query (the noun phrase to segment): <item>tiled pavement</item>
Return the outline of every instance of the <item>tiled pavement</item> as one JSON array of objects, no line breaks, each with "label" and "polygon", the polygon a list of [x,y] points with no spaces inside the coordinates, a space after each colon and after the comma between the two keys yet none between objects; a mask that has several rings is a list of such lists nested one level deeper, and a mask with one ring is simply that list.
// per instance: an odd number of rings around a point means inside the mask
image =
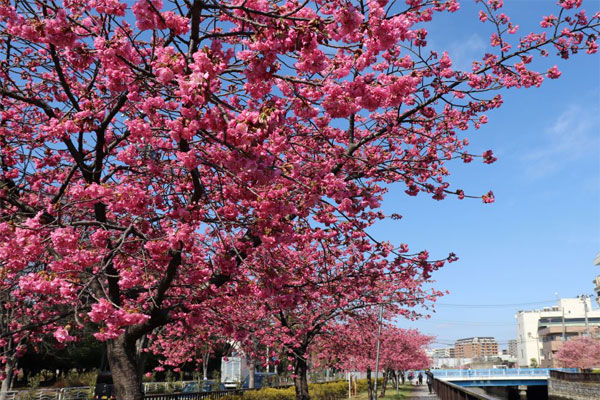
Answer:
[{"label": "tiled pavement", "polygon": [[429,393],[427,385],[423,384],[425,385],[421,385],[415,386],[411,392],[411,400],[438,400],[438,397],[433,393],[431,394]]}]

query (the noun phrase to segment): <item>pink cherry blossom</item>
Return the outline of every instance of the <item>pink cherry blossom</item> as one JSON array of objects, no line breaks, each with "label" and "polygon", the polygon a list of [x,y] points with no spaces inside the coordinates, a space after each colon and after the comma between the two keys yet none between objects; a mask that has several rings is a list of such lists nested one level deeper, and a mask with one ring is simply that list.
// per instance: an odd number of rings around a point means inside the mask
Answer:
[{"label": "pink cherry blossom", "polygon": [[75,338],[74,337],[69,335],[68,331],[63,327],[59,327],[53,334],[56,339],[59,343],[63,343],[68,342],[75,340]]},{"label": "pink cherry blossom", "polygon": [[556,65],[555,65],[547,71],[547,76],[552,79],[556,79],[560,77],[562,73],[558,69]]},{"label": "pink cherry blossom", "polygon": [[600,362],[600,340],[588,337],[577,337],[564,342],[555,356],[560,366],[570,368],[591,368],[597,366]]}]

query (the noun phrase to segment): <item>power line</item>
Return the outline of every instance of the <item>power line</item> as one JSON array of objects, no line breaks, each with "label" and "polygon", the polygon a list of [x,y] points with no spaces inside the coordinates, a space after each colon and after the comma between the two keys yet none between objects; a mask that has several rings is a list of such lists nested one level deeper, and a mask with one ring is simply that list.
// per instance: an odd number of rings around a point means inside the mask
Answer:
[{"label": "power line", "polygon": [[498,307],[512,307],[534,305],[538,305],[552,303],[556,303],[556,298],[551,300],[539,301],[534,302],[520,303],[493,304],[473,304],[475,303],[467,304],[445,303],[435,303],[433,304],[439,306],[452,307],[468,307],[475,308]]},{"label": "power line", "polygon": [[515,323],[514,321],[510,322],[502,323],[489,323],[478,321],[469,321],[447,320],[440,320],[433,318],[431,319],[427,319],[419,320],[420,323],[431,323],[445,325],[459,325],[482,326],[503,326],[514,327]]}]

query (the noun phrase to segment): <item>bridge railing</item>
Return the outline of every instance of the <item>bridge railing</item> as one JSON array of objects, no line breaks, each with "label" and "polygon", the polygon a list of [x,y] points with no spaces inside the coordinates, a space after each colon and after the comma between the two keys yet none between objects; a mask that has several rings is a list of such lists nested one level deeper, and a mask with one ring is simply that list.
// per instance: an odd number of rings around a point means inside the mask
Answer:
[{"label": "bridge railing", "polygon": [[[464,369],[442,370],[431,370],[435,378],[447,379],[458,378],[503,377],[503,376],[518,377],[549,377],[551,369],[545,368],[527,368],[499,369]],[[563,372],[577,372],[577,369],[562,368],[564,369],[552,369]]]},{"label": "bridge railing", "polygon": [[441,400],[497,400],[494,398],[483,394],[473,393],[470,389],[456,385],[450,382],[445,381],[438,379],[434,379],[433,383],[433,387],[437,397]]}]

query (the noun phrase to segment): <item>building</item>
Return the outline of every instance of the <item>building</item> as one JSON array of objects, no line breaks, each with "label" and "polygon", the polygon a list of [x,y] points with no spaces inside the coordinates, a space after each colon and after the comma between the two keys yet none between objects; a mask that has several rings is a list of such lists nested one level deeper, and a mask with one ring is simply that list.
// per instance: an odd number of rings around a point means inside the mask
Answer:
[{"label": "building", "polygon": [[460,339],[455,342],[454,350],[455,348],[455,358],[479,358],[492,356],[496,356],[499,354],[497,341],[492,337],[474,337],[470,338]]},{"label": "building", "polygon": [[433,352],[433,358],[454,358],[455,356],[455,351],[454,347],[445,347],[447,348],[442,348],[434,349]]},{"label": "building", "polygon": [[440,369],[457,368],[461,367],[465,360],[459,360],[454,358],[454,347],[447,347],[445,348],[439,348],[433,350],[432,363],[432,367]]},{"label": "building", "polygon": [[[517,320],[517,363],[519,367],[550,365],[552,356],[558,349],[557,337],[562,341],[563,318],[566,329],[565,334],[571,337],[585,331],[585,320],[587,314],[589,326],[598,326],[600,320],[596,321],[600,316],[600,310],[592,310],[589,297],[575,298],[560,299],[557,306],[550,307],[539,310],[519,311],[516,316]],[[548,342],[544,349],[544,341]]]},{"label": "building", "polygon": [[452,369],[463,368],[471,363],[472,359],[445,358],[444,358],[433,358],[432,368],[437,369]]},{"label": "building", "polygon": [[541,351],[537,336],[537,327],[541,311],[537,310],[533,310],[531,311],[518,311],[516,316],[517,320],[517,365],[520,367],[529,367],[533,358],[539,366],[540,354]]},{"label": "building", "polygon": [[450,358],[450,349],[452,348],[439,348],[433,350],[433,358]]},{"label": "building", "polygon": [[542,344],[542,348],[541,352],[542,356],[540,366],[544,368],[551,368],[558,367],[555,361],[555,355],[565,341],[580,336],[589,334],[593,337],[597,337],[600,332],[600,315],[588,317],[586,325],[585,318],[558,318],[546,317],[540,318],[538,325],[538,334]]},{"label": "building", "polygon": [[517,358],[517,352],[518,354],[517,345],[517,340],[509,340],[508,343],[508,355],[513,356],[511,357]]}]

